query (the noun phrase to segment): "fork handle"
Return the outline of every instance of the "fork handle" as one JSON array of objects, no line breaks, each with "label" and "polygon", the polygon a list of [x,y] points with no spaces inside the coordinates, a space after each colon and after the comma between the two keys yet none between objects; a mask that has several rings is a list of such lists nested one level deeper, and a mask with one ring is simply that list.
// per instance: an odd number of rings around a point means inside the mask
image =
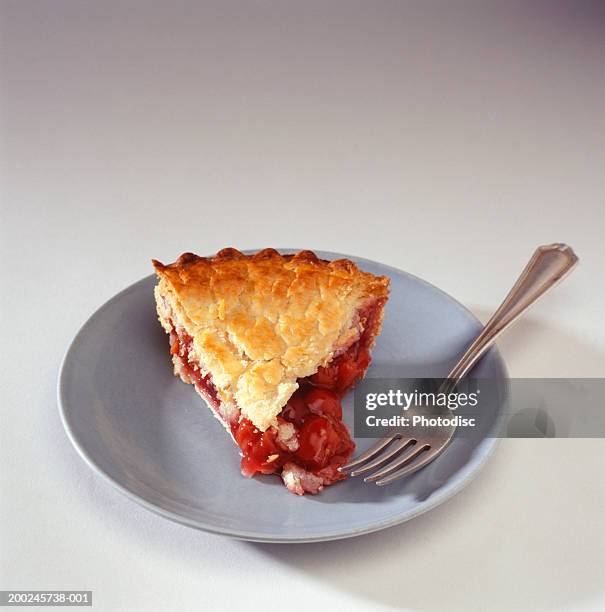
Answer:
[{"label": "fork handle", "polygon": [[448,379],[451,385],[455,385],[460,379],[464,377],[491,346],[501,333],[519,318],[534,302],[566,276],[579,261],[572,249],[567,244],[556,243],[538,247],[534,254],[501,305],[487,323],[477,338],[469,347],[449,374]]}]

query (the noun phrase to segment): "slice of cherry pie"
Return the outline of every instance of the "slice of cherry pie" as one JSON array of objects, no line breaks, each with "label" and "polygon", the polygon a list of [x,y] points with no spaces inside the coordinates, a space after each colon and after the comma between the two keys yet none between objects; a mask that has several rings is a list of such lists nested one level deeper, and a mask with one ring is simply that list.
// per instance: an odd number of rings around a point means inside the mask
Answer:
[{"label": "slice of cherry pie", "polygon": [[370,351],[381,326],[384,306],[388,297],[390,279],[363,272],[350,260],[322,261],[311,251],[302,251],[294,255],[282,255],[270,248],[249,257],[234,249],[224,249],[210,259],[186,253],[170,266],[153,260],[159,281],[155,290],[159,320],[169,336],[175,375],[194,386],[241,448],[241,472],[247,476],[276,473],[281,475],[286,487],[295,494],[316,493],[326,486],[346,477],[337,470],[350,456],[355,446],[342,419],[341,398],[364,374],[370,362]]}]

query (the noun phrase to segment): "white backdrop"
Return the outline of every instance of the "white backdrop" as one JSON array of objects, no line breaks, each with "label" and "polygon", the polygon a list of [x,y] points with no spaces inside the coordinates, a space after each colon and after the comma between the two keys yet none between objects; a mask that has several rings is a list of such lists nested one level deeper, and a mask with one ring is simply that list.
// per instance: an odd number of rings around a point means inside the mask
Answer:
[{"label": "white backdrop", "polygon": [[96,610],[314,610],[426,609],[431,610],[601,610],[605,608],[605,492],[602,473],[605,441],[504,441],[489,465],[465,491],[441,507],[401,527],[348,541],[304,546],[269,546],[226,540],[172,524],[133,504],[92,474],[72,449],[61,427],[54,395],[59,362],[70,339],[93,310],[122,288],[150,272],[149,259],[171,260],[187,249],[206,254],[224,247],[296,246],[352,253],[405,269],[441,287],[486,320],[538,244],[565,240],[577,250],[582,265],[503,340],[500,346],[512,376],[602,376],[605,362],[603,243],[605,188],[605,12],[599,2],[399,2],[315,1],[183,2],[28,0],[1,3],[2,211],[1,215],[2,353],[0,589],[93,589]]}]

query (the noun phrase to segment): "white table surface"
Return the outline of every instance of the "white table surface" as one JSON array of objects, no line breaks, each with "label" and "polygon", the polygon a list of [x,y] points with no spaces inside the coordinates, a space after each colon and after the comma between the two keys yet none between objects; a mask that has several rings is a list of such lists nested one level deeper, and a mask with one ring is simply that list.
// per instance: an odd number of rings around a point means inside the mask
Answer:
[{"label": "white table surface", "polygon": [[603,266],[605,217],[605,12],[598,2],[282,2],[2,1],[2,58],[1,81],[2,159],[1,268],[2,350],[0,589],[93,589],[96,610],[605,610],[605,441],[507,440],[473,484],[445,505],[402,526],[353,540],[313,545],[258,545],[214,537],[164,520],[135,505],[93,474],[79,458],[63,433],[54,396],[58,367],[69,340],[94,309],[122,288],[150,272],[150,257],[169,261],[187,249],[209,254],[223,247],[299,246],[355,254],[405,269],[441,287],[485,319],[497,305],[537,245],[557,241],[571,243],[583,261],[580,268],[503,339],[500,346],[512,376],[603,376],[605,351]]}]

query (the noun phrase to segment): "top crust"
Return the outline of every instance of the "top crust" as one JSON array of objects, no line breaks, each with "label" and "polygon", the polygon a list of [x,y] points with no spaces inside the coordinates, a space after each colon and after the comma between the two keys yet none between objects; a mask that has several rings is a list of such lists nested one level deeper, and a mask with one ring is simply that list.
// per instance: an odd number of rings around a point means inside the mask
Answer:
[{"label": "top crust", "polygon": [[353,262],[345,259],[328,262],[321,260],[311,251],[302,251],[293,255],[282,255],[273,249],[265,249],[252,256],[228,247],[209,259],[185,252],[175,263],[168,265],[152,260],[159,280],[156,291],[159,318],[165,329],[170,332],[170,321],[177,329],[182,328],[194,339],[190,356],[211,376],[222,401],[236,404],[261,432],[276,424],[276,417],[298,386],[297,379],[311,375],[358,339],[363,330],[357,314],[359,310],[378,300],[387,301],[390,279],[361,271]]}]

